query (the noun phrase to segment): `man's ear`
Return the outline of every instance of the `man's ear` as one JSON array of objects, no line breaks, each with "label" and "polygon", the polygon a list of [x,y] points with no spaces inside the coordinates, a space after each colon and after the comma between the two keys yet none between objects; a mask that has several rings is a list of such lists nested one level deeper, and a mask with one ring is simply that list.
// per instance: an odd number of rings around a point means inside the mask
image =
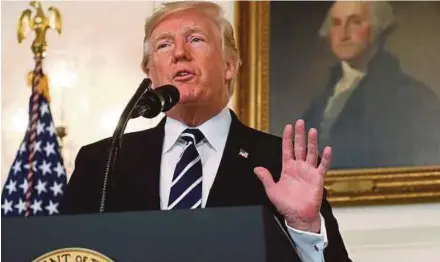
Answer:
[{"label": "man's ear", "polygon": [[224,62],[226,63],[225,74],[225,78],[227,81],[231,81],[237,74],[238,70],[238,63],[235,59],[229,58]]}]

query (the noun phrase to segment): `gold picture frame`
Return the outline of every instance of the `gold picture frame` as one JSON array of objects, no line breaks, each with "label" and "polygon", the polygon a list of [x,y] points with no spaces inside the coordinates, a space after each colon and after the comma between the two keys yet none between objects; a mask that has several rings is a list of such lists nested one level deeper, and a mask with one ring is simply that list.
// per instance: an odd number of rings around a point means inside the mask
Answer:
[{"label": "gold picture frame", "polygon": [[[238,46],[243,63],[237,80],[234,101],[235,110],[242,122],[253,128],[267,132],[269,124],[269,67],[270,45],[269,41],[270,33],[270,1],[236,1],[235,6],[235,26]],[[331,171],[327,174],[325,185],[328,191],[328,200],[335,206],[397,204],[440,201],[440,165],[434,166],[385,168],[342,170]]]}]

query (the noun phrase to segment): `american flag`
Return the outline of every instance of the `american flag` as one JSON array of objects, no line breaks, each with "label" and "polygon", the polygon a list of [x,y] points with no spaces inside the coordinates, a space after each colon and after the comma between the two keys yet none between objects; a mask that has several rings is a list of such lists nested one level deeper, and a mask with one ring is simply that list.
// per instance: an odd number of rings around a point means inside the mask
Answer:
[{"label": "american flag", "polygon": [[[29,114],[29,124],[25,135],[9,173],[2,192],[1,201],[2,216],[34,216],[55,215],[59,213],[59,205],[67,184],[67,179],[62,157],[60,153],[56,130],[53,121],[49,104],[45,96],[39,94],[34,92],[30,99]],[[35,125],[34,136],[32,136],[31,124],[33,117]],[[31,152],[35,152],[31,157],[32,161],[30,161],[30,156]]]}]

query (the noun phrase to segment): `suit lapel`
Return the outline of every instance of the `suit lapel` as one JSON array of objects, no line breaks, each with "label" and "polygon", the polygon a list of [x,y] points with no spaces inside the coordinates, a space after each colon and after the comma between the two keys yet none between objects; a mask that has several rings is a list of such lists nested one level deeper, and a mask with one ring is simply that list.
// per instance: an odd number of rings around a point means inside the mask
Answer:
[{"label": "suit lapel", "polygon": [[[122,149],[118,155],[118,161],[120,165],[116,164],[116,182],[109,199],[112,203],[111,210],[123,211],[142,210],[160,210],[160,170],[164,132],[165,117],[156,127],[138,134],[141,137],[126,137]],[[247,189],[252,188],[252,184],[256,182],[258,186],[259,181],[253,173],[252,156],[249,152],[252,150],[249,139],[249,133],[246,128],[238,119],[234,112],[230,111],[232,118],[231,125],[225,147],[216,177],[210,191],[206,207],[223,206],[235,206],[248,204],[248,197],[242,186],[247,184]]]},{"label": "suit lapel", "polygon": [[[116,196],[115,198],[117,210],[156,210],[160,209],[160,198],[159,194],[160,180],[160,170],[164,132],[165,116],[159,124],[155,127],[138,134],[137,135],[141,137],[128,137],[131,135],[126,135],[125,142],[119,155],[121,166],[118,166],[117,170],[118,178],[115,190]],[[122,201],[116,200],[121,199]]]},{"label": "suit lapel", "polygon": [[[247,145],[246,140],[245,128],[239,121],[236,115],[230,110],[232,118],[231,125],[220,165],[213,184],[211,188],[207,202],[206,207],[221,206],[226,206],[241,205],[240,200],[242,195],[241,180],[246,179],[244,173],[249,172],[250,165],[246,153],[248,153],[246,146]],[[240,154],[240,149],[243,152]]]}]

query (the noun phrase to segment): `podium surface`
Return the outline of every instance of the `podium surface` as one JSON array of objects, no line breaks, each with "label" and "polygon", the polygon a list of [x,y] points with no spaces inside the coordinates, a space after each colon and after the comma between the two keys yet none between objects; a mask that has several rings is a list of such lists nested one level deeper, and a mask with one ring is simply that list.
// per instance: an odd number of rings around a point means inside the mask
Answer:
[{"label": "podium surface", "polygon": [[[257,206],[243,207],[211,208],[192,210],[153,211],[119,212],[115,213],[70,215],[20,218],[2,218],[2,261],[32,261],[43,255],[56,250],[68,248],[83,248],[105,255],[113,261],[138,261],[151,262],[180,261],[226,262],[245,261],[259,262],[268,261],[280,262],[289,261],[300,261],[290,241],[277,222],[272,214],[263,207]],[[73,254],[69,259],[59,256],[59,260],[39,260],[42,261],[83,261],[88,262],[97,260],[75,258]]]}]

